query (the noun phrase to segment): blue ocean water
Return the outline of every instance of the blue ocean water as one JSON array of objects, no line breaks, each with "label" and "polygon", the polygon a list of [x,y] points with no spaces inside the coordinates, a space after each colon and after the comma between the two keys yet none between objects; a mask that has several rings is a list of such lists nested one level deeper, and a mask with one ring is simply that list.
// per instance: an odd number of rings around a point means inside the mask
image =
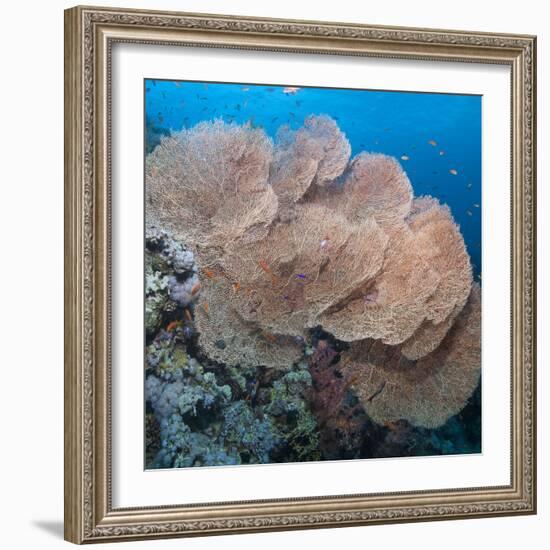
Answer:
[{"label": "blue ocean water", "polygon": [[146,150],[151,150],[163,134],[191,127],[202,121],[220,118],[228,122],[247,123],[261,127],[273,138],[281,125],[287,124],[294,128],[301,126],[305,118],[312,114],[326,114],[334,118],[351,143],[353,155],[363,151],[384,153],[398,158],[411,181],[416,196],[431,195],[448,205],[464,237],[472,262],[476,281],[481,279],[481,118],[482,96],[471,95],[321,88],[292,88],[281,86],[152,80],[148,78],[145,83]]}]

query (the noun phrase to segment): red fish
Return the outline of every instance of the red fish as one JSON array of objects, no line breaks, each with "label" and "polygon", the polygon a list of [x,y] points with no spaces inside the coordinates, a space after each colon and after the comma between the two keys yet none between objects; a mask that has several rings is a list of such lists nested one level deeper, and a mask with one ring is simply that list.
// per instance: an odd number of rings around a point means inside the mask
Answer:
[{"label": "red fish", "polygon": [[182,324],[181,323],[180,321],[171,321],[166,328],[167,331],[171,331],[175,329]]}]

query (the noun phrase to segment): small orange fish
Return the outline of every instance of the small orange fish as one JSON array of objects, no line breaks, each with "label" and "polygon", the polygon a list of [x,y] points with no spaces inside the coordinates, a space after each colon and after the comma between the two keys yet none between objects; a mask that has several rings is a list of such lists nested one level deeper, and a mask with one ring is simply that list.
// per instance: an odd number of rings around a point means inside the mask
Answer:
[{"label": "small orange fish", "polygon": [[391,430],[394,430],[399,429],[400,426],[398,422],[394,421],[388,421],[384,423],[384,425],[385,427]]},{"label": "small orange fish", "polygon": [[459,172],[455,169],[451,169],[450,168],[449,173],[452,175],[456,176],[458,173]]},{"label": "small orange fish", "polygon": [[400,160],[407,161],[409,160],[409,156],[405,155],[402,155],[400,158],[402,159]]},{"label": "small orange fish", "polygon": [[181,323],[180,321],[171,321],[166,328],[167,331],[171,331],[175,329],[182,324]]},{"label": "small orange fish", "polygon": [[260,267],[267,273],[271,271],[270,270],[269,266],[265,260],[264,259],[260,259],[259,262]]},{"label": "small orange fish", "polygon": [[233,284],[233,292],[236,293],[239,291],[240,287],[240,283],[238,282],[234,283]]},{"label": "small orange fish", "polygon": [[215,278],[215,273],[211,270],[207,268],[205,268],[204,267],[203,272],[207,277],[211,279]]},{"label": "small orange fish", "polygon": [[262,330],[262,336],[267,340],[273,343],[275,343],[277,340],[276,336],[269,332],[264,330],[263,332]]},{"label": "small orange fish", "polygon": [[191,290],[191,294],[193,295],[197,294],[200,290],[201,286],[201,284],[202,283],[198,282],[194,284]]},{"label": "small orange fish", "polygon": [[205,312],[208,313],[209,311],[209,305],[206,301],[202,306]]},{"label": "small orange fish", "polygon": [[436,145],[437,147],[437,143],[436,141],[432,139],[433,140],[429,140],[428,143],[429,144],[435,147]]}]

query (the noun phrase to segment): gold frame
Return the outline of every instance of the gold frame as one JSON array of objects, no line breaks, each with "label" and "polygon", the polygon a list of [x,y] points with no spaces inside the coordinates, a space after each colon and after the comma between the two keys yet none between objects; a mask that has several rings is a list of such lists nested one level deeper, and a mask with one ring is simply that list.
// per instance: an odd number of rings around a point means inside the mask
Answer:
[{"label": "gold frame", "polygon": [[[65,485],[65,539],[80,543],[328,527],[536,513],[535,297],[535,167],[536,36],[370,26],[351,24],[86,7],[76,7],[65,11]],[[110,168],[110,69],[111,45],[116,42],[164,43],[213,47],[430,60],[446,60],[509,65],[511,72],[512,159],[511,174],[512,196],[512,398],[511,417],[512,423],[511,484],[500,487],[374,494],[124,509],[113,509],[111,501],[110,436]]]}]

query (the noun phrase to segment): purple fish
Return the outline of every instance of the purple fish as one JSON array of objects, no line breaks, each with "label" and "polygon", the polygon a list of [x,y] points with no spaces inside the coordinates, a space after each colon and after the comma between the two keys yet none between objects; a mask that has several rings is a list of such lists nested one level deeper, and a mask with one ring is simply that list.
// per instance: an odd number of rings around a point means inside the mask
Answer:
[{"label": "purple fish", "polygon": [[379,292],[376,289],[372,291],[365,295],[364,300],[365,304],[367,305],[375,303],[377,302]]},{"label": "purple fish", "polygon": [[306,277],[306,275],[304,274],[298,274],[297,273],[296,278],[301,279],[305,279]]}]

